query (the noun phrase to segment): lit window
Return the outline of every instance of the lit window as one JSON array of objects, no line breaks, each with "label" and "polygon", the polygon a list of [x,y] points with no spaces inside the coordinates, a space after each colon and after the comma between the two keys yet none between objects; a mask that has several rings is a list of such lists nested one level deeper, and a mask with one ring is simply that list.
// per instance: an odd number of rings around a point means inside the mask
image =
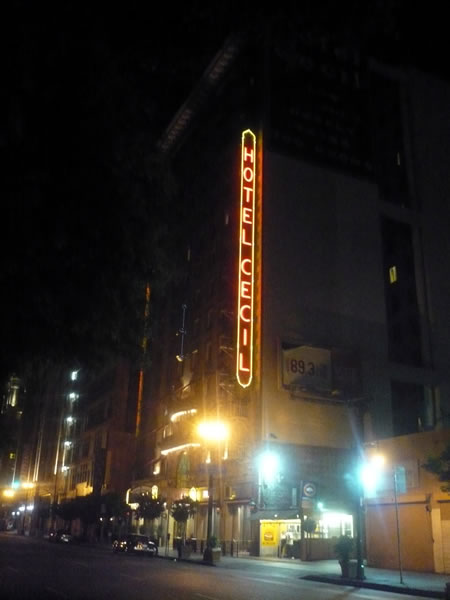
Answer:
[{"label": "lit window", "polygon": [[161,466],[161,464],[159,460],[154,466],[153,474],[156,475],[160,474]]},{"label": "lit window", "polygon": [[78,372],[79,371],[72,371],[70,377],[71,381],[75,381],[77,380]]},{"label": "lit window", "polygon": [[11,460],[15,459],[15,453],[11,453],[10,452],[9,457]]},{"label": "lit window", "polygon": [[152,499],[157,499],[158,497],[158,487],[159,486],[156,485],[152,486],[151,491]]},{"label": "lit window", "polygon": [[389,279],[391,284],[397,282],[397,271],[396,266],[391,266],[389,269]]}]

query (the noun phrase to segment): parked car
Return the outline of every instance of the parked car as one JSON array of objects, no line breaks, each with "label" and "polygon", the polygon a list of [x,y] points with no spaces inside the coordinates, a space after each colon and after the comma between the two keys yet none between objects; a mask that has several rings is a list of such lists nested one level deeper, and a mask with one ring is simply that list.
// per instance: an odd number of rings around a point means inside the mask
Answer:
[{"label": "parked car", "polygon": [[152,556],[157,556],[158,552],[158,548],[156,544],[145,535],[135,534],[128,534],[114,541],[112,547],[113,553],[124,552]]},{"label": "parked car", "polygon": [[61,529],[54,531],[50,531],[49,536],[49,538],[48,538],[50,542],[61,543],[71,543],[75,540],[74,539],[71,533],[65,530]]}]

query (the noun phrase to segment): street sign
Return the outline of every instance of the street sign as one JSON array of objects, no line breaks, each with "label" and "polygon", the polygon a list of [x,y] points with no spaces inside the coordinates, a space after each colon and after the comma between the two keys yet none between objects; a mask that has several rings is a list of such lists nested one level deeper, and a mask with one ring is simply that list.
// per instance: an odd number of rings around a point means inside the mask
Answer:
[{"label": "street sign", "polygon": [[314,483],[310,482],[306,482],[303,486],[303,497],[308,498],[310,498],[315,497],[316,493],[316,486]]}]

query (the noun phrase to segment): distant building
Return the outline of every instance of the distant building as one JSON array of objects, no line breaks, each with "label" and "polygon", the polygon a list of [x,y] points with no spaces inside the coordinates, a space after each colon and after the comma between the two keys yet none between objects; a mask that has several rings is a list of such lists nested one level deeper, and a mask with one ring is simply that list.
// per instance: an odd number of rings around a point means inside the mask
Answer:
[{"label": "distant building", "polygon": [[66,458],[62,458],[62,469],[67,469],[67,479],[65,497],[70,498],[91,493],[102,494],[109,492],[115,492],[125,498],[134,464],[136,417],[136,386],[132,371],[127,361],[123,360],[99,373],[81,374],[81,380],[74,408],[66,417],[65,444],[69,443],[70,452]]},{"label": "distant building", "polygon": [[[135,452],[137,392],[137,375],[127,360],[117,360],[114,364],[95,372],[80,368],[73,370],[55,366],[44,375],[42,392],[38,394],[35,390],[29,412],[27,431],[23,435],[23,428],[18,428],[17,454],[20,460],[11,460],[6,485],[10,486],[14,483],[15,492],[8,497],[7,508],[10,514],[17,511],[20,503],[29,506],[21,526],[32,533],[38,530],[43,531],[55,526],[56,515],[50,505],[90,494],[102,495],[112,492],[125,500],[130,481],[133,476]],[[8,402],[7,411],[16,413],[20,403],[13,407]],[[11,479],[14,465],[16,475]]]},{"label": "distant building", "polygon": [[11,486],[16,478],[18,478],[21,470],[26,470],[28,455],[25,447],[21,444],[23,435],[23,418],[25,391],[23,382],[17,375],[12,375],[7,381],[2,399],[0,418],[2,433],[2,442],[0,452],[0,485],[5,486]]}]

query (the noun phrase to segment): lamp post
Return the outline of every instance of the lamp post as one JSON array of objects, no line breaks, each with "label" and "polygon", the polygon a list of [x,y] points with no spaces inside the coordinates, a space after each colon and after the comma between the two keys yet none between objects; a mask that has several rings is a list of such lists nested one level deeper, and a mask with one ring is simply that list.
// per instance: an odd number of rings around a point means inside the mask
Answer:
[{"label": "lamp post", "polygon": [[29,490],[34,488],[35,484],[31,482],[25,482],[21,484],[21,487],[26,490],[25,497],[25,505],[24,507],[22,523],[21,532],[22,535],[25,535],[25,525],[26,513],[28,509],[29,494]]},{"label": "lamp post", "polygon": [[[228,427],[225,423],[218,421],[209,421],[207,422],[203,422],[198,425],[198,434],[204,441],[206,447],[210,450],[211,446],[219,447],[220,443],[229,439],[229,434]],[[207,461],[208,465],[208,501],[207,524],[207,550],[211,548],[211,543],[213,515],[213,473],[211,465],[211,458],[210,454]]]},{"label": "lamp post", "polygon": [[[365,466],[362,472],[362,482],[365,488],[373,492],[376,492],[376,484],[384,467],[385,459],[383,455],[374,455],[370,463]],[[397,470],[394,464],[391,471],[393,480],[394,502],[396,526],[398,563],[400,584],[404,584],[403,575],[400,529],[398,503],[398,491]]]},{"label": "lamp post", "polygon": [[399,516],[398,508],[397,487],[397,471],[394,465],[392,472],[393,472],[394,495],[395,511],[396,519],[397,539],[397,543],[398,559],[399,569],[400,583],[404,584],[403,577],[402,561],[401,550],[400,531]]}]

